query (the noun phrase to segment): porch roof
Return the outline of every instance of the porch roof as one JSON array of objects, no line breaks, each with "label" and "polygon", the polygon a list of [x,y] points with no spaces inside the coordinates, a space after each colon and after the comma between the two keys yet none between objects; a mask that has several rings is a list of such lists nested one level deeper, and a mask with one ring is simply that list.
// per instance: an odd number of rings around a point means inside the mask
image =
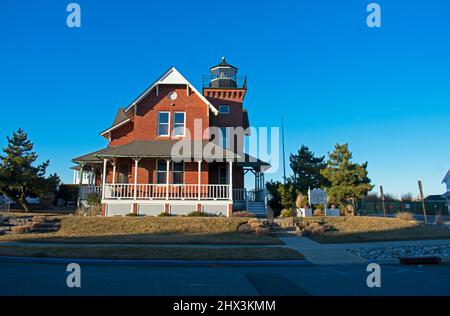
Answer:
[{"label": "porch roof", "polygon": [[[175,153],[178,157],[187,159],[188,158],[218,159],[240,159],[239,155],[210,142],[207,140],[199,141],[181,140],[138,140],[119,146],[110,148],[91,154],[98,159],[103,158],[117,158],[121,157],[136,158],[169,158],[173,156],[174,145],[180,146],[175,148]],[[211,146],[205,149],[206,146]]]},{"label": "porch roof", "polygon": [[96,155],[109,150],[111,148],[106,148],[99,150],[73,159],[71,160],[75,163],[96,163],[101,164],[102,162],[102,160],[96,156],[94,155]]},{"label": "porch roof", "polygon": [[[182,148],[188,152],[183,152],[175,151],[178,157],[185,159],[190,159],[194,158],[201,159],[233,159],[238,167],[249,167],[253,168],[260,167],[269,167],[270,164],[245,153],[242,156],[229,150],[223,148],[207,140],[200,141],[178,140],[138,140],[120,146],[105,148],[71,160],[76,163],[99,164],[103,163],[102,159],[107,158],[171,158],[174,145],[178,143],[180,146],[178,149]],[[202,150],[196,153],[197,148]],[[205,149],[206,146],[211,146]]]}]

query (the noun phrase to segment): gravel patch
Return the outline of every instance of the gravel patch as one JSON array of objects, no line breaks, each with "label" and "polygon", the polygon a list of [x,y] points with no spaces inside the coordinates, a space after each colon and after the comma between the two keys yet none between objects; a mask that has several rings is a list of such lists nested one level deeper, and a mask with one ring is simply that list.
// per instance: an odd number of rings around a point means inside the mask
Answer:
[{"label": "gravel patch", "polygon": [[425,246],[407,246],[399,247],[377,248],[372,248],[352,249],[347,251],[351,253],[362,257],[369,260],[387,260],[396,259],[400,257],[409,257],[432,256],[438,256],[444,259],[450,258],[450,244],[445,245]]}]

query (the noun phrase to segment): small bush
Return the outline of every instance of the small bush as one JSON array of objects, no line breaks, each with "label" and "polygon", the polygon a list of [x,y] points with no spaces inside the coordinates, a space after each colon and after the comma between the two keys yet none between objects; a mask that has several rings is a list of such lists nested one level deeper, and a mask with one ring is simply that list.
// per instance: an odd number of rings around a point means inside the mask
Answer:
[{"label": "small bush", "polygon": [[125,216],[129,217],[136,217],[139,215],[136,213],[130,213]]},{"label": "small bush", "polygon": [[263,222],[257,219],[252,219],[248,221],[248,225],[249,225],[254,229],[259,228],[257,227],[261,227],[265,224]]},{"label": "small bush", "polygon": [[22,225],[24,226],[15,226],[11,228],[12,234],[24,234],[29,232],[30,227],[26,225]]},{"label": "small bush", "polygon": [[303,228],[304,233],[307,235],[316,235],[321,234],[325,232],[325,227],[318,222],[307,222],[305,226]]},{"label": "small bush", "polygon": [[412,213],[408,212],[399,212],[396,214],[396,218],[407,221],[414,221],[414,217]]},{"label": "small bush", "polygon": [[189,217],[208,217],[208,214],[203,212],[199,212],[195,211],[197,212],[192,212],[187,215]]},{"label": "small bush", "polygon": [[235,217],[244,217],[253,218],[257,216],[253,213],[246,211],[236,211],[238,212],[233,212],[232,216]]},{"label": "small bush", "polygon": [[283,217],[292,217],[294,214],[294,210],[292,209],[283,209],[280,216]]},{"label": "small bush", "polygon": [[33,216],[31,221],[34,223],[43,223],[47,221],[47,218],[44,216]]},{"label": "small bush", "polygon": [[171,214],[164,212],[163,212],[159,214],[158,217],[171,217]]},{"label": "small bush", "polygon": [[270,229],[262,227],[259,227],[255,229],[255,233],[259,235],[270,235],[272,234],[270,230]]},{"label": "small bush", "polygon": [[324,214],[324,213],[321,209],[317,208],[316,210],[315,208],[313,215],[316,216],[323,216]]},{"label": "small bush", "polygon": [[242,234],[249,234],[254,232],[255,230],[248,224],[243,224],[241,225],[237,228],[237,231]]}]

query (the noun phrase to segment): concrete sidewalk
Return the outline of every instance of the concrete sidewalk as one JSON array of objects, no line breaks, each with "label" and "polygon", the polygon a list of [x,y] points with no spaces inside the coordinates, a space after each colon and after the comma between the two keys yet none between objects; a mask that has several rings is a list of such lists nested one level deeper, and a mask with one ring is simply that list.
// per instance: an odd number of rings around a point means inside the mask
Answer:
[{"label": "concrete sidewalk", "polygon": [[293,249],[303,254],[306,258],[306,259],[314,264],[321,265],[334,265],[357,264],[362,264],[367,262],[367,260],[363,258],[346,251],[343,249],[337,249],[329,248],[324,245],[307,238],[303,237],[294,236],[292,237],[283,237],[279,238],[286,244],[286,247]]},{"label": "concrete sidewalk", "polygon": [[[385,248],[411,246],[427,246],[450,245],[450,239],[438,240],[393,241],[379,242],[351,243],[326,244],[322,244],[305,237],[301,237],[293,235],[292,237],[279,237],[286,245],[286,247],[293,249],[303,254],[307,260],[315,264],[322,265],[331,265],[335,264],[339,265],[368,263],[370,261],[366,259],[351,253],[347,250],[361,249],[366,248]],[[388,263],[397,263],[398,260],[389,260]]]}]

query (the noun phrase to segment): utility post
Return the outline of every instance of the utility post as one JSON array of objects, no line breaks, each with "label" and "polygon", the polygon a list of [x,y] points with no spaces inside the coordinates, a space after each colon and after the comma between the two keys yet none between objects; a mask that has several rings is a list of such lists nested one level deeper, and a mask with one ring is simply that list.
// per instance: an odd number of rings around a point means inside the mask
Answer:
[{"label": "utility post", "polygon": [[422,204],[423,212],[424,216],[424,220],[427,225],[428,223],[426,211],[426,207],[424,199],[423,188],[422,182],[420,179],[418,182],[420,197]]}]

